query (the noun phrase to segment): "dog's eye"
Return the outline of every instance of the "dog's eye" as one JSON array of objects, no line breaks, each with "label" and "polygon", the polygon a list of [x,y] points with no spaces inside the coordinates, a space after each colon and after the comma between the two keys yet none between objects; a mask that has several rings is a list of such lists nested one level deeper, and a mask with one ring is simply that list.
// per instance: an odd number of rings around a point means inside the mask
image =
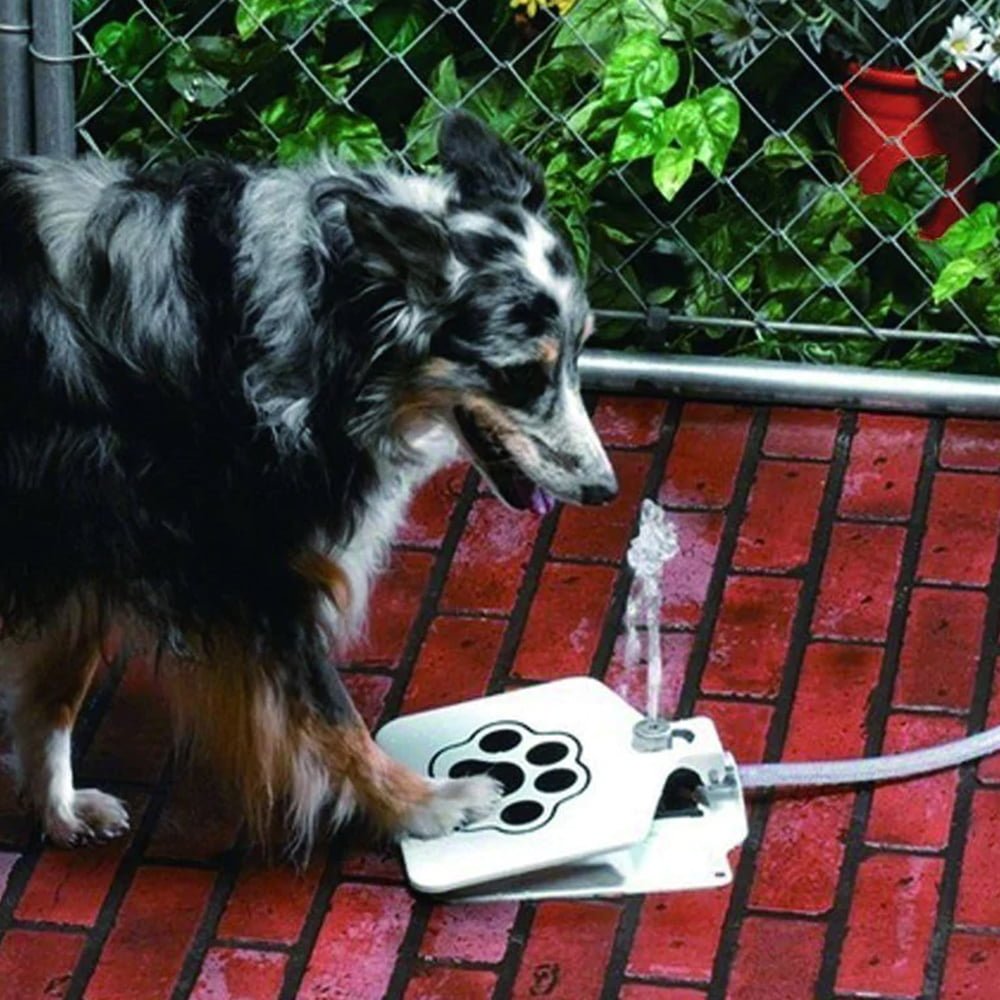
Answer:
[{"label": "dog's eye", "polygon": [[545,367],[539,361],[513,365],[491,369],[490,379],[496,393],[509,405],[521,407],[527,406],[541,396],[549,386],[550,376]]}]

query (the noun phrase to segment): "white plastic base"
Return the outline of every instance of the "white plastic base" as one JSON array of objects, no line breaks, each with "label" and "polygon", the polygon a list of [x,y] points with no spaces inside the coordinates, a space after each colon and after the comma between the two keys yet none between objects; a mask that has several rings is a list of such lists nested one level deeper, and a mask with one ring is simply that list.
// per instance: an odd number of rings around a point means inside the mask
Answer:
[{"label": "white plastic base", "polygon": [[[601,683],[589,678],[572,678],[393,720],[378,733],[377,741],[390,755],[419,772],[436,778],[491,772],[508,790],[494,815],[448,836],[432,840],[404,839],[401,849],[409,880],[421,892],[478,900],[614,895],[703,888],[724,885],[732,879],[727,854],[745,840],[747,827],[737,768],[722,747],[711,720],[700,718],[674,721],[668,748],[644,752],[633,747],[633,729],[643,716]],[[680,793],[661,803],[661,818],[653,819],[668,781]]]}]

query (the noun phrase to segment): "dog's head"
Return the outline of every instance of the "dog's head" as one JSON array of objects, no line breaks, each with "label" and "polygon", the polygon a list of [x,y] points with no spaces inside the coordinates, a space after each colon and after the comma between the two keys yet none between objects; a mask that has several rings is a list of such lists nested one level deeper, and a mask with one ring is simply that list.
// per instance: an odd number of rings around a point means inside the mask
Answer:
[{"label": "dog's head", "polygon": [[454,112],[444,121],[439,140],[439,157],[445,172],[445,184],[410,178],[405,198],[394,199],[392,190],[346,201],[346,225],[374,268],[404,281],[408,306],[385,347],[390,354],[404,345],[416,362],[396,384],[397,413],[430,415],[451,425],[480,472],[508,505],[545,512],[554,498],[584,504],[604,503],[617,495],[616,477],[582,402],[577,367],[578,355],[594,324],[573,256],[546,219],[544,186],[540,170],[469,115]]}]

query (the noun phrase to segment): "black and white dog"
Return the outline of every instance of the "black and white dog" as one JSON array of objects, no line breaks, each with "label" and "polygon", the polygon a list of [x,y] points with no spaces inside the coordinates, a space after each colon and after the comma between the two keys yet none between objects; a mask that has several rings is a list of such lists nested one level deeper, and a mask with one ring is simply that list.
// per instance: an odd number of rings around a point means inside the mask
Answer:
[{"label": "black and white dog", "polygon": [[181,736],[209,755],[240,792],[252,825],[263,834],[276,814],[298,846],[308,847],[324,816],[336,824],[358,811],[388,835],[437,836],[494,808],[498,788],[487,776],[434,783],[392,762],[374,745],[329,660],[362,629],[370,586],[415,485],[464,449],[493,488],[510,506],[546,511],[554,498],[587,504],[605,502],[617,492],[614,473],[581,402],[576,361],[593,321],[571,257],[546,220],[540,171],[467,115],[449,115],[440,136],[441,177],[407,176],[384,170],[352,170],[323,160],[302,169],[251,168],[213,160],[147,172],[108,162],[0,161],[0,674],[24,792],[54,843],[69,845],[122,833],[128,822],[122,803],[97,789],[74,789],[69,746],[74,722],[112,626],[152,641]]}]

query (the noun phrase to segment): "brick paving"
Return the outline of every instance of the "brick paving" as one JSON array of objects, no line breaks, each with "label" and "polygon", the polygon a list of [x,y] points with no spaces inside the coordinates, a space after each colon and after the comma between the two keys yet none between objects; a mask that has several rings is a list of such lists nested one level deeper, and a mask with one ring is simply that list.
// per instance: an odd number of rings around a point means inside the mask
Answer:
[{"label": "brick paving", "polygon": [[[1000,898],[989,874],[1000,856],[1000,759],[897,786],[758,802],[751,811],[750,837],[736,859],[736,882],[724,890],[619,900],[447,906],[409,894],[393,851],[364,848],[354,833],[323,846],[305,871],[269,865],[246,846],[239,823],[205,775],[174,769],[164,708],[149,667],[139,661],[105,671],[85,707],[76,748],[79,776],[124,796],[133,807],[133,833],[123,842],[71,853],[48,849],[18,809],[9,780],[0,782],[0,997],[176,1000],[523,998],[662,1000],[875,997],[985,1000],[999,994]],[[639,706],[643,678],[625,673],[619,629],[628,582],[620,564],[644,495],[670,507],[682,549],[670,568],[663,611],[664,710],[711,715],[739,760],[796,760],[908,749],[948,740],[1000,720],[1000,678],[995,671],[1000,613],[1000,422],[606,397],[595,402],[595,419],[622,480],[620,500],[601,510],[561,510],[542,520],[503,509],[461,466],[438,477],[420,495],[375,600],[371,633],[347,672],[348,685],[369,723],[519,685],[590,672]]]}]

